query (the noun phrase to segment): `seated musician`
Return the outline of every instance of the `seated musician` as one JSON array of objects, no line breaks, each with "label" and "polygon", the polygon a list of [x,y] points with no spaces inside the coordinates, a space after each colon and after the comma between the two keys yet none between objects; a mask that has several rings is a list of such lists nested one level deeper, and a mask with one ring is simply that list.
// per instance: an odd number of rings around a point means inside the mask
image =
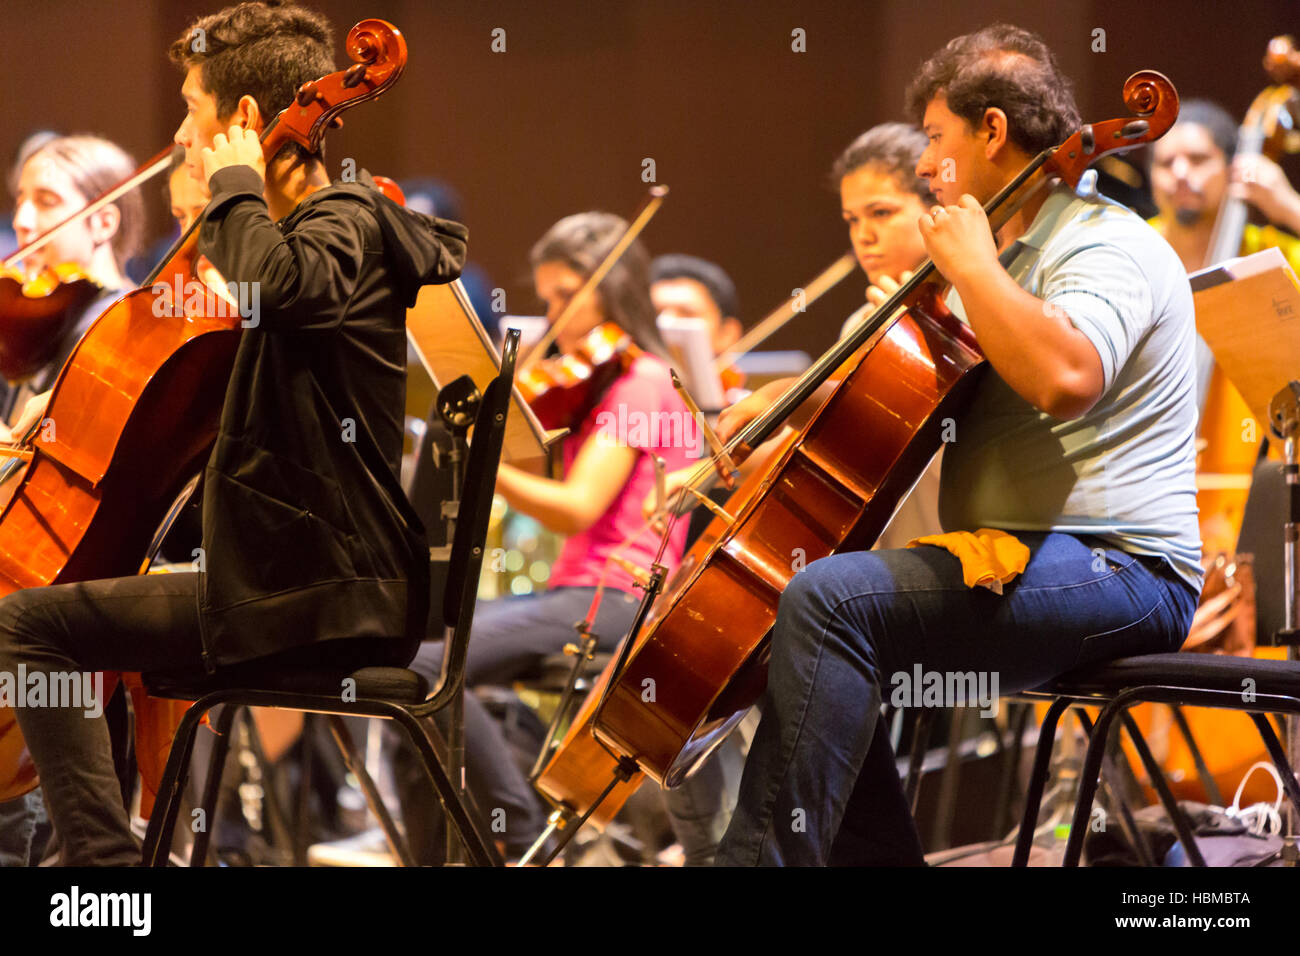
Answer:
[{"label": "seated musician", "polygon": [[1217,214],[1226,193],[1250,204],[1269,220],[1270,225],[1260,226],[1248,222],[1244,228],[1239,254],[1246,255],[1271,247],[1279,248],[1295,268],[1300,268],[1300,199],[1280,166],[1264,155],[1235,156],[1238,127],[1225,109],[1207,100],[1192,99],[1180,103],[1179,117],[1172,128],[1151,146],[1150,188],[1160,214],[1150,223],[1172,246],[1190,273],[1205,267]]},{"label": "seated musician", "polygon": [[[143,225],[144,209],[139,190],[133,190],[89,216],[69,225],[40,249],[25,257],[19,266],[28,276],[60,264],[74,265],[103,290],[75,316],[70,317],[48,361],[21,382],[5,382],[0,415],[0,441],[11,441],[12,431],[22,433],[36,420],[48,389],[81,335],[109,303],[131,285],[123,272],[125,264],[137,250]],[[26,156],[16,170],[14,229],[20,248],[81,209],[134,172],[134,163],[120,147],[100,137],[82,136],[50,137]],[[42,853],[44,806],[39,788],[22,797],[0,803],[0,866],[36,864]],[[125,718],[115,705],[112,716]]]},{"label": "seated musician", "polygon": [[[198,248],[230,281],[260,283],[259,323],[244,328],[203,489],[204,571],[72,583],[19,591],[0,601],[0,670],[33,672],[126,671],[210,671],[273,657],[288,667],[305,662],[339,667],[407,663],[419,638],[408,623],[426,619],[427,545],[399,485],[406,347],[404,315],[420,285],[454,278],[465,252],[464,227],[406,212],[361,184],[330,185],[320,158],[290,146],[264,164],[258,133],[290,102],[298,85],[333,71],[330,25],[317,14],[292,5],[246,3],[198,20],[170,49],[182,71],[186,115],[176,134],[191,175],[206,177],[212,199],[203,216]],[[140,859],[117,789],[105,728],[78,708],[17,708],[16,716],[42,780],[48,808],[63,841],[63,864],[124,866]],[[201,28],[206,44],[191,42]]]},{"label": "seated musician", "polygon": [[[629,629],[641,596],[630,572],[609,558],[615,554],[647,570],[658,549],[659,535],[642,517],[639,504],[655,483],[652,455],[664,457],[668,470],[684,467],[701,440],[672,386],[649,292],[649,255],[638,240],[631,245],[556,338],[558,349],[567,353],[600,324],[612,321],[631,336],[644,353],[604,391],[563,440],[563,477],[554,480],[502,463],[496,489],[510,506],[567,538],[543,593],[479,603],[467,657],[466,686],[507,683],[575,639],[574,625],[586,616],[599,583],[605,588],[593,629],[602,651],[613,650]],[[544,828],[547,811],[515,762],[500,728],[472,693],[465,698],[466,771],[469,787],[485,816],[504,810],[506,856],[520,856]],[[553,323],[626,228],[623,220],[609,213],[588,212],[560,219],[534,246],[530,255],[535,287]],[[433,680],[441,670],[442,643],[424,646],[411,667]],[[686,532],[685,521],[676,523],[664,560],[670,571],[680,560]]]},{"label": "seated musician", "polygon": [[[738,807],[718,853],[721,864],[921,864],[922,850],[878,711],[899,673],[981,674],[994,695],[1032,687],[1077,666],[1125,655],[1177,650],[1187,632],[1202,584],[1193,474],[1195,425],[1192,300],[1186,276],[1174,251],[1134,214],[1097,196],[1078,196],[1062,184],[1035,194],[994,237],[982,206],[1039,152],[1063,141],[1081,125],[1069,83],[1038,36],[1001,24],[953,40],[926,62],[909,89],[909,105],[930,140],[916,171],[930,182],[937,203],[919,222],[927,252],[952,289],[947,302],[974,330],[989,364],[945,454],[940,507],[945,531],[992,529],[1014,534],[1029,550],[1027,565],[1000,593],[966,586],[959,557],[939,546],[838,554],[812,563],[794,577],[779,602],[761,722],[743,775]],[[729,435],[763,408],[761,397],[724,414],[720,427]]]},{"label": "seated musician", "polygon": [[[125,264],[140,246],[144,220],[144,204],[137,188],[68,227],[22,261],[21,267],[29,276],[65,263],[77,267],[103,290],[67,327],[49,361],[24,381],[9,383],[0,417],[6,425],[31,418],[24,413],[30,400],[47,391],[76,343],[109,303],[133,285],[125,274]],[[119,146],[99,137],[82,135],[51,138],[25,159],[18,175],[14,228],[20,247],[74,214],[134,172],[134,162]],[[8,433],[0,433],[1,440],[8,440]]]}]

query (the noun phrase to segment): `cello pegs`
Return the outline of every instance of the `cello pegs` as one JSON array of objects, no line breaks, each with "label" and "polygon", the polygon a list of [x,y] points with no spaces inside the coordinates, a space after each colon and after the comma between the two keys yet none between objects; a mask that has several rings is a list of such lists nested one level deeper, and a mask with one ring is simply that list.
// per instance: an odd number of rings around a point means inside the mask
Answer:
[{"label": "cello pegs", "polygon": [[364,80],[366,75],[367,67],[365,63],[357,63],[348,69],[345,73],[342,82],[343,86],[347,88],[354,88]]},{"label": "cello pegs", "polygon": [[1149,125],[1146,120],[1134,120],[1123,127],[1116,135],[1118,138],[1131,139],[1140,137],[1148,133]]},{"label": "cello pegs", "polygon": [[300,86],[296,95],[296,99],[299,106],[304,108],[308,106],[318,98],[318,90],[316,81],[312,80],[304,83]]}]

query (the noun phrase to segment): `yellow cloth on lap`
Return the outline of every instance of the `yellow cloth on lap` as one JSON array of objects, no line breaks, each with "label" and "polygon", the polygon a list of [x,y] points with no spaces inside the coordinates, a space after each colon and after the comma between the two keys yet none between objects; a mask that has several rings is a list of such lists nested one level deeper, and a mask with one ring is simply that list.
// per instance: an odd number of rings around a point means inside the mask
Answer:
[{"label": "yellow cloth on lap", "polygon": [[1010,581],[1024,570],[1030,557],[1030,549],[1013,536],[998,530],[982,528],[973,533],[966,531],[928,535],[910,540],[906,546],[932,545],[946,549],[961,561],[964,581],[967,587],[984,586],[1001,596],[1004,584]]}]

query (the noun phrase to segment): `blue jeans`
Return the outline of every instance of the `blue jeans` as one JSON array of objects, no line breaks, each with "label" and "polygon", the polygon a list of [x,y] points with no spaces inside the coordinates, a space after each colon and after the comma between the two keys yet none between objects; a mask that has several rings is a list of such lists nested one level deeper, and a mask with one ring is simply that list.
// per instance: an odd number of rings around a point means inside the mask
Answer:
[{"label": "blue jeans", "polygon": [[8,801],[0,802],[0,867],[36,866],[40,861],[48,835],[48,823],[41,791],[37,788],[27,794]]},{"label": "blue jeans", "polygon": [[1056,533],[1015,533],[1032,552],[1025,571],[1005,587],[1004,595],[964,585],[959,560],[936,546],[835,555],[815,562],[793,578],[780,600],[761,720],[743,775],[737,809],[719,850],[718,865],[921,864],[921,848],[878,715],[882,700],[903,692],[911,703],[931,704],[912,683],[934,686],[931,675],[954,687],[954,675],[978,676],[994,697],[1034,687],[1076,667],[1123,656],[1177,650],[1187,634],[1199,595],[1161,559],[1131,555],[1095,538]]}]

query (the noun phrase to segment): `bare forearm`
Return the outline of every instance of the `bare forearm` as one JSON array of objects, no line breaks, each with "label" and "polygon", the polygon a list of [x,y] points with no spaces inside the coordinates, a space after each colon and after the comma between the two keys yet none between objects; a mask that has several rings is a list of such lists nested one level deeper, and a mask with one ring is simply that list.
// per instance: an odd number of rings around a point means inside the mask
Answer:
[{"label": "bare forearm", "polygon": [[570,535],[582,532],[599,517],[599,513],[592,514],[591,502],[578,489],[563,482],[525,472],[506,464],[499,466],[496,490],[512,508],[536,519],[549,529],[561,534]]}]

